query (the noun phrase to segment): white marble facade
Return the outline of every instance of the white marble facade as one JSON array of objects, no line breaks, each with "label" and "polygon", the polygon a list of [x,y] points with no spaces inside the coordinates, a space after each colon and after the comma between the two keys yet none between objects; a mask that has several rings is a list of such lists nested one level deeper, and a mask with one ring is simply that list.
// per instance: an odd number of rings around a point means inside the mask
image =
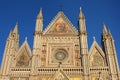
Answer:
[{"label": "white marble facade", "polygon": [[102,40],[103,48],[100,47],[94,37],[93,43],[89,51],[88,52],[88,48],[87,33],[88,35],[86,28],[85,17],[83,14],[82,10],[80,10],[78,21],[78,31],[73,25],[63,12],[64,11],[59,11],[58,13],[45,29],[44,31],[43,28],[43,21],[42,8],[37,16],[34,36],[33,49],[30,49],[29,45],[26,38],[25,40],[21,47],[19,47],[19,41],[18,24],[16,24],[14,30],[10,32],[6,42],[2,64],[0,72],[0,80],[120,80],[119,74],[119,67],[116,52],[113,38],[109,30],[107,29],[105,24],[103,25]]}]

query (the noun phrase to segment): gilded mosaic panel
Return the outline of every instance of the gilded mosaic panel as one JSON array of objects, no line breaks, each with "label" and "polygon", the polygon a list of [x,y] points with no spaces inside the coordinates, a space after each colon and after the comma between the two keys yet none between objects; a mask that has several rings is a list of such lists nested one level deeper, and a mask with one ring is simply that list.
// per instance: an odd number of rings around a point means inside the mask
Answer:
[{"label": "gilded mosaic panel", "polygon": [[28,66],[29,65],[29,61],[28,56],[23,53],[23,54],[18,57],[17,61],[16,66],[22,67],[23,66]]}]

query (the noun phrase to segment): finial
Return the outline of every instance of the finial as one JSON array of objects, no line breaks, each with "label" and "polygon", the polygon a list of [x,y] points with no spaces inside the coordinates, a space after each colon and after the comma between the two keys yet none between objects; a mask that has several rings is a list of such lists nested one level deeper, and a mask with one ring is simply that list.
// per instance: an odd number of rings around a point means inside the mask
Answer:
[{"label": "finial", "polygon": [[80,7],[80,12],[82,9],[82,7]]},{"label": "finial", "polygon": [[43,18],[42,13],[42,8],[40,8],[40,11],[37,17],[38,18]]},{"label": "finial", "polygon": [[79,18],[83,19],[84,17],[84,15],[82,11],[82,7],[80,7]]},{"label": "finial", "polygon": [[108,33],[107,27],[106,26],[104,22],[103,25],[103,32],[104,34]]},{"label": "finial", "polygon": [[18,22],[16,22],[16,24],[14,28],[13,33],[18,33]]},{"label": "finial", "polygon": [[95,42],[96,40],[95,36],[94,35],[93,38]]},{"label": "finial", "polygon": [[25,37],[25,41],[27,41],[27,37]]}]

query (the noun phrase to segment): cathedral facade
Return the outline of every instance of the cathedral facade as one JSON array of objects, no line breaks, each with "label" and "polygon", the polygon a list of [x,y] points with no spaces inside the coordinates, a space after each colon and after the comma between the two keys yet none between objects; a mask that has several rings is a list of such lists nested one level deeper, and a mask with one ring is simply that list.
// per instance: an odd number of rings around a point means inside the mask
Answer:
[{"label": "cathedral facade", "polygon": [[120,80],[119,73],[119,67],[113,38],[110,31],[107,29],[105,24],[103,25],[102,38],[102,43],[103,48],[100,47],[94,37],[93,43],[89,51],[88,50],[87,32],[86,27],[85,18],[81,9],[80,10],[78,22],[78,30],[77,30],[65,15],[63,11],[59,11],[57,15],[55,17],[49,24],[46,28],[47,29],[43,30],[43,21],[42,8],[37,16],[34,36],[33,49],[31,50],[27,41],[27,39],[26,38],[24,42],[19,48],[19,41],[18,24],[16,24],[14,30],[10,32],[8,37],[6,41],[6,45],[5,47],[4,54],[0,71],[0,80]]}]

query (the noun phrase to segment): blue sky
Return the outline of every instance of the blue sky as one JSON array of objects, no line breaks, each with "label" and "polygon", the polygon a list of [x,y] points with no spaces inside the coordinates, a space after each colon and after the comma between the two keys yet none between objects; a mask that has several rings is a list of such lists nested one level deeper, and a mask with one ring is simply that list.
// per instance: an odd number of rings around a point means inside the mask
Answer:
[{"label": "blue sky", "polygon": [[28,38],[28,42],[32,50],[33,44],[33,35],[35,27],[35,24],[36,18],[39,12],[39,11],[41,7],[43,11],[44,25],[44,29],[48,25],[51,20],[55,17],[58,12],[58,11],[62,9],[64,13],[76,28],[78,28],[77,21],[78,21],[79,9],[81,6],[84,13],[86,20],[86,24],[88,35],[88,39],[89,49],[92,44],[93,40],[93,36],[95,36],[97,41],[101,47],[101,40],[102,26],[104,22],[110,30],[114,38],[117,52],[117,54],[119,61],[119,65],[120,63],[120,22],[120,0],[0,0],[0,64],[1,62],[4,50],[6,40],[11,29],[13,29],[17,21],[19,26],[20,42],[20,46],[24,41],[26,36]]}]

